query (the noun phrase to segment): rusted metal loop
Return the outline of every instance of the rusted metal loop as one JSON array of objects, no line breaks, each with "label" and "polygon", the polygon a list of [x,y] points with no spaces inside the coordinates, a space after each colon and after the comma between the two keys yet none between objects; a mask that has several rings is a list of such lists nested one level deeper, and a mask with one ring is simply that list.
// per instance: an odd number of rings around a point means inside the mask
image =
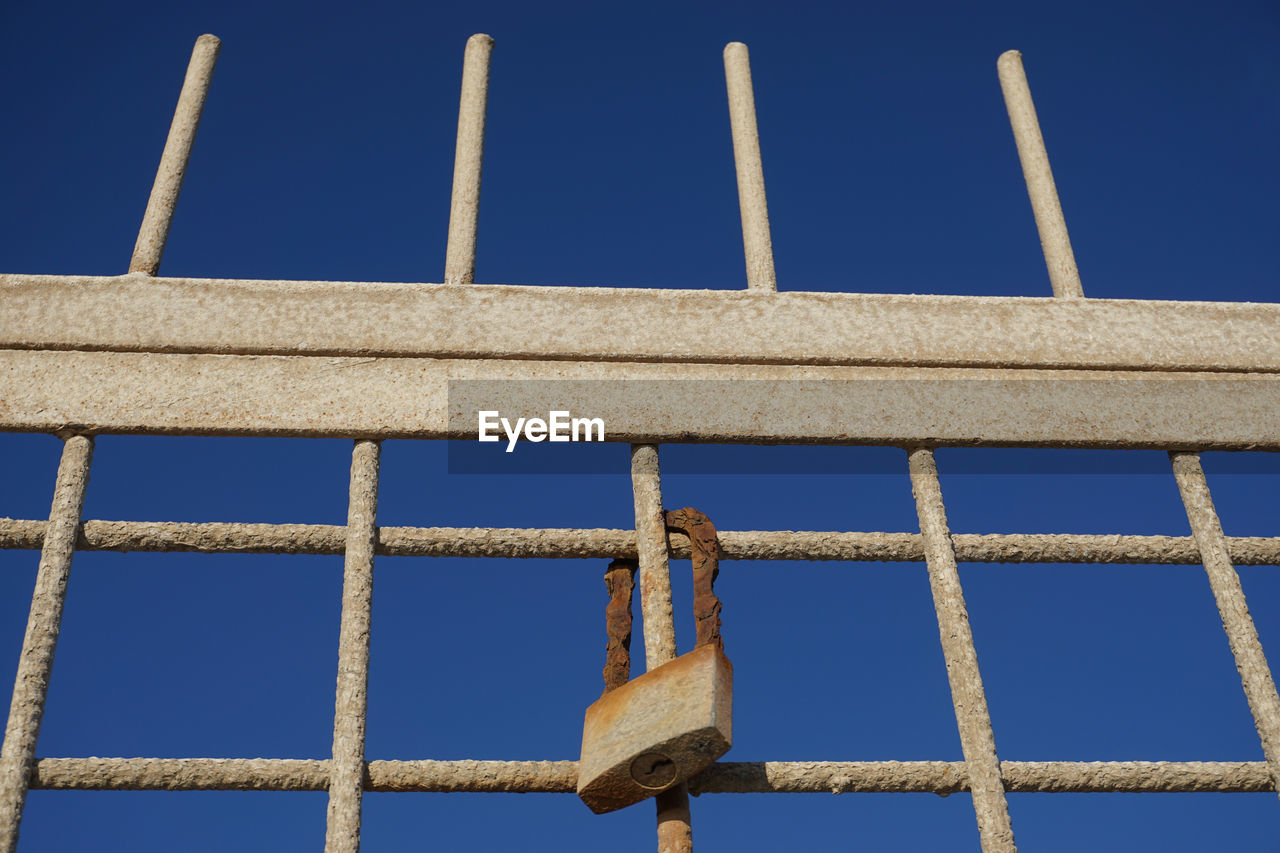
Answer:
[{"label": "rusted metal loop", "polygon": [[614,559],[605,571],[605,582],[611,599],[606,608],[606,626],[608,641],[605,666],[603,672],[605,684],[604,694],[627,683],[630,673],[630,658],[629,651],[632,633],[632,595],[638,563],[633,559]]},{"label": "rusted metal loop", "polygon": [[[720,614],[722,606],[714,591],[714,582],[718,574],[719,548],[715,526],[705,514],[695,509],[687,507],[676,511],[665,511],[664,518],[666,528],[684,533],[690,539],[693,574],[697,646],[712,645],[723,649]],[[632,633],[632,596],[638,564],[635,559],[614,559],[605,571],[605,580],[610,599],[606,609],[606,626],[608,641],[604,671],[605,694],[628,682],[630,675],[630,645]]]},{"label": "rusted metal loop", "polygon": [[714,582],[718,574],[719,549],[715,526],[705,514],[693,508],[687,507],[679,510],[665,512],[665,522],[668,529],[685,533],[690,539],[694,586],[694,608],[697,627],[697,646],[712,645],[723,648],[721,633],[721,603],[714,591]]}]

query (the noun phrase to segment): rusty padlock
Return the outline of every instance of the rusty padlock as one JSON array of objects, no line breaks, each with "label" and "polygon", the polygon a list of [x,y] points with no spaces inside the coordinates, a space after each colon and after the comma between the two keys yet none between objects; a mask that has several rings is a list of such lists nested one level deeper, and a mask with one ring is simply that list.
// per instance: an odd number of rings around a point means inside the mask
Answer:
[{"label": "rusty padlock", "polygon": [[724,653],[720,630],[720,603],[712,588],[718,569],[718,547],[714,526],[704,514],[691,508],[665,513],[666,527],[687,533],[691,543],[697,627],[697,648],[629,682],[630,573],[622,580],[619,560],[612,563],[607,578],[612,599],[608,613],[610,633],[609,659],[605,669],[606,693],[586,710],[578,782],[578,795],[597,814],[618,810],[663,792],[713,764],[731,745],[732,666]]}]

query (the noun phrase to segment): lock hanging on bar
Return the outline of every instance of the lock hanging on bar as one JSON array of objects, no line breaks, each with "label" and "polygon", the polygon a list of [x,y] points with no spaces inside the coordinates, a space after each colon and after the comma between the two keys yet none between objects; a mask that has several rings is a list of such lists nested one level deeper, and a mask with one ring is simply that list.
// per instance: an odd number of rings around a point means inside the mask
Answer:
[{"label": "lock hanging on bar", "polygon": [[691,543],[698,642],[695,650],[623,684],[628,670],[630,578],[623,582],[614,573],[620,561],[610,565],[610,645],[605,694],[586,710],[578,782],[578,795],[597,814],[613,811],[654,796],[686,780],[712,764],[731,748],[732,666],[724,653],[720,629],[721,605],[712,588],[718,569],[718,547],[714,526],[704,514],[691,508],[665,513],[666,527],[687,533]]}]

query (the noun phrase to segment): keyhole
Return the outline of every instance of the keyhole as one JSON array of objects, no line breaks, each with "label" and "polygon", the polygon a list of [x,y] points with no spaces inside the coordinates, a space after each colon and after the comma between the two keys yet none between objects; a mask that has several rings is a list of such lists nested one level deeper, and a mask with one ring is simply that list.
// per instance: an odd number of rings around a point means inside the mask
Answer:
[{"label": "keyhole", "polygon": [[676,778],[677,769],[673,759],[662,753],[651,752],[642,754],[633,760],[630,769],[633,780],[643,787],[650,789],[662,789],[668,787]]}]

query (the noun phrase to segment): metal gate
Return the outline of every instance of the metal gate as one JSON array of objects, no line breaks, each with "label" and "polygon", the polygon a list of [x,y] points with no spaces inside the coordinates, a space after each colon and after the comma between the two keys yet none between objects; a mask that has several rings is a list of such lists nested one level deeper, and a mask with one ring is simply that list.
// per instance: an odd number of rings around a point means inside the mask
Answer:
[{"label": "metal gate", "polygon": [[[1052,285],[1052,299],[777,292],[747,49],[730,43],[724,54],[749,286],[740,292],[475,285],[476,232],[491,38],[477,34],[466,47],[445,274],[442,285],[160,278],[159,264],[220,45],[212,35],[198,39],[128,272],[106,277],[7,275],[0,277],[0,430],[55,433],[65,441],[49,520],[0,520],[0,547],[42,550],[0,761],[0,849],[15,851],[27,788],[118,790],[328,790],[327,851],[358,850],[364,791],[574,792],[576,761],[365,761],[372,572],[375,555],[632,558],[638,560],[649,669],[675,657],[668,559],[689,556],[688,541],[663,529],[659,445],[665,442],[880,444],[905,448],[921,533],[722,531],[719,542],[728,560],[926,561],[965,761],[720,763],[657,800],[660,850],[691,849],[688,793],[839,791],[971,793],[984,851],[1015,850],[1005,792],[1276,791],[1280,780],[1280,701],[1233,565],[1280,562],[1280,538],[1231,538],[1222,532],[1197,451],[1280,450],[1280,305],[1085,299],[1019,53],[1000,57],[1000,77]],[[330,760],[37,758],[37,743],[73,554],[80,550],[345,554],[333,752]],[[1266,762],[1039,762],[999,761],[956,561],[1204,563],[1266,757]],[[375,524],[381,439],[474,439],[476,409],[492,399],[513,411],[546,411],[567,398],[609,422],[610,440],[630,443],[635,530],[380,528]],[[111,433],[353,437],[347,526],[85,521],[80,517],[96,435]],[[952,445],[1166,449],[1195,536],[951,535],[933,449]]]}]

